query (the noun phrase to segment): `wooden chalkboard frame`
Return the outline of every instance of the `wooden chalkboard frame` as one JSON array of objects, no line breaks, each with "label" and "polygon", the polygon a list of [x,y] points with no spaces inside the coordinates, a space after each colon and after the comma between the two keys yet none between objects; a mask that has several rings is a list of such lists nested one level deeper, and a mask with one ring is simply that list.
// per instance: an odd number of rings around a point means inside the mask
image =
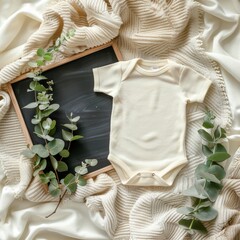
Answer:
[{"label": "wooden chalkboard frame", "polygon": [[[96,53],[107,48],[112,48],[115,55],[118,61],[122,61],[122,56],[115,42],[116,41],[113,41],[106,44],[86,50],[85,51],[64,59],[56,63],[51,64],[42,67],[42,71],[45,72],[47,71],[71,62],[80,58],[90,55],[94,57],[94,53]],[[32,139],[29,133],[28,128],[24,120],[24,118],[21,109],[24,106],[20,106],[14,92],[14,83],[16,83],[20,81],[23,81],[27,79],[27,73],[24,74],[14,79],[8,83],[7,84],[8,93],[9,93],[11,99],[22,129],[24,135],[26,139],[27,144],[30,146],[34,145],[33,144]],[[109,161],[109,165],[102,168],[96,170],[85,175],[86,178],[91,178],[97,176],[98,174],[106,172],[113,169],[113,168]]]}]

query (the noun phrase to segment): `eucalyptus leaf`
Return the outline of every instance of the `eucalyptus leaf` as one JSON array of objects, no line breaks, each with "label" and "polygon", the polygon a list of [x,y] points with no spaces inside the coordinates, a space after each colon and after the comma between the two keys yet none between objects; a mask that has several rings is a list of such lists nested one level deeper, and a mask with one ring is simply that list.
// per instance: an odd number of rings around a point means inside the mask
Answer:
[{"label": "eucalyptus leaf", "polygon": [[220,128],[221,134],[220,138],[226,138],[226,130],[224,128]]},{"label": "eucalyptus leaf", "polygon": [[68,167],[66,163],[62,161],[59,161],[58,164],[58,169],[57,167],[58,172],[63,172],[68,171]]},{"label": "eucalyptus leaf", "polygon": [[201,233],[202,234],[207,234],[207,230],[205,226],[203,225],[201,221],[197,220],[194,220],[193,224],[192,225],[192,229],[197,231]]},{"label": "eucalyptus leaf", "polygon": [[206,115],[209,119],[210,120],[214,120],[216,118],[213,113],[212,111],[208,110],[207,109]]},{"label": "eucalyptus leaf", "polygon": [[40,110],[44,110],[48,108],[50,106],[47,104],[41,104],[38,106]]},{"label": "eucalyptus leaf", "polygon": [[202,126],[205,128],[213,128],[214,126],[214,121],[213,123],[214,118],[211,113],[212,112],[207,112],[203,120],[203,122]]},{"label": "eucalyptus leaf", "polygon": [[36,125],[40,123],[41,121],[41,119],[39,119],[33,118],[32,120],[31,118],[31,123],[34,125]]},{"label": "eucalyptus leaf", "polygon": [[203,154],[207,157],[213,153],[208,146],[204,145],[202,145],[202,150]]},{"label": "eucalyptus leaf", "polygon": [[93,159],[85,159],[85,163],[89,165],[90,165],[90,164],[92,160]]},{"label": "eucalyptus leaf", "polygon": [[194,208],[190,207],[181,207],[177,209],[177,212],[184,215],[187,215],[193,212],[194,210]]},{"label": "eucalyptus leaf", "polygon": [[204,195],[199,193],[196,188],[197,187],[193,186],[189,188],[185,190],[184,190],[182,194],[185,196],[195,197],[201,199],[205,199],[208,197]]},{"label": "eucalyptus leaf", "polygon": [[222,180],[226,175],[226,173],[224,169],[222,169],[224,168],[218,165],[212,165],[208,170],[208,172],[216,176],[217,179]]},{"label": "eucalyptus leaf", "polygon": [[218,212],[213,208],[209,206],[210,207],[201,208],[197,211],[193,213],[193,216],[200,220],[201,221],[210,221],[216,218],[218,214]]},{"label": "eucalyptus leaf", "polygon": [[207,229],[206,228],[200,221],[192,219],[182,219],[178,222],[179,224],[179,225],[186,229],[192,229],[198,231],[203,234],[206,234],[207,233]]},{"label": "eucalyptus leaf", "polygon": [[72,141],[74,141],[82,138],[84,137],[80,135],[76,135],[72,137],[71,140]]},{"label": "eucalyptus leaf", "polygon": [[35,177],[38,175],[41,170],[38,168],[34,170],[33,175]]},{"label": "eucalyptus leaf", "polygon": [[[52,126],[51,126],[51,130],[49,131],[49,134],[50,136],[54,136],[56,132],[56,125],[52,128]],[[53,121],[55,121],[54,119]],[[55,124],[56,124],[56,123]]]},{"label": "eucalyptus leaf", "polygon": [[64,149],[59,153],[61,157],[66,158],[68,158],[70,154],[68,150],[66,149]]},{"label": "eucalyptus leaf", "polygon": [[47,166],[47,160],[46,159],[42,159],[40,162],[40,170],[45,170],[45,169]]},{"label": "eucalyptus leaf", "polygon": [[230,155],[226,152],[217,152],[209,156],[208,157],[207,159],[211,161],[221,162],[229,158],[231,155]]},{"label": "eucalyptus leaf", "polygon": [[63,140],[61,139],[54,139],[54,140],[50,142],[47,144],[47,148],[49,149],[50,154],[54,156],[55,155],[59,153],[63,150],[65,144]]},{"label": "eucalyptus leaf", "polygon": [[42,159],[39,164],[39,167],[34,171],[33,176],[36,176],[40,171],[45,170],[46,166],[47,166],[47,162],[46,159]]},{"label": "eucalyptus leaf", "polygon": [[199,194],[207,197],[207,195],[205,191],[205,187],[204,189],[206,182],[206,180],[204,179],[198,179],[196,180],[194,185],[198,193]]},{"label": "eucalyptus leaf", "polygon": [[85,186],[87,183],[86,179],[84,179],[80,174],[78,177],[78,185],[83,186]]},{"label": "eucalyptus leaf", "polygon": [[26,77],[29,78],[34,78],[36,75],[36,73],[32,72],[30,72],[26,74]]},{"label": "eucalyptus leaf", "polygon": [[77,185],[75,177],[72,173],[70,173],[65,177],[63,182],[68,191],[68,192],[73,193],[76,191],[77,187]]},{"label": "eucalyptus leaf", "polygon": [[84,167],[78,166],[76,167],[75,168],[75,172],[81,175],[84,175],[88,173],[88,171],[87,167]]},{"label": "eucalyptus leaf", "polygon": [[214,127],[213,123],[209,122],[211,121],[206,121],[204,122],[203,122],[202,126],[205,128],[209,129]]},{"label": "eucalyptus leaf", "polygon": [[33,79],[34,81],[38,81],[45,80],[48,78],[42,75],[36,75]]},{"label": "eucalyptus leaf", "polygon": [[84,162],[81,162],[82,167],[87,167],[88,164]]},{"label": "eucalyptus leaf", "polygon": [[209,199],[211,202],[215,202],[218,196],[221,189],[222,189],[222,186],[223,185],[212,182],[206,182],[205,188],[204,188],[207,194]]},{"label": "eucalyptus leaf", "polygon": [[36,81],[32,81],[29,86],[30,88],[31,89],[35,91],[40,91],[38,92],[45,91],[46,91],[46,89],[43,85]]},{"label": "eucalyptus leaf", "polygon": [[200,199],[201,202],[196,206],[194,210],[199,210],[197,209],[208,207],[212,205],[212,202],[208,200],[203,200],[205,201],[201,200]]},{"label": "eucalyptus leaf", "polygon": [[213,142],[214,141],[212,137],[209,133],[202,129],[199,129],[198,132],[201,138],[205,141],[209,142]]},{"label": "eucalyptus leaf", "polygon": [[61,193],[61,189],[60,191],[59,185],[56,179],[52,179],[50,182],[49,187],[49,191],[51,195],[51,196],[56,197],[58,197]]},{"label": "eucalyptus leaf", "polygon": [[183,227],[185,229],[190,229],[190,227],[192,223],[194,220],[195,219],[182,219],[178,222],[179,224],[179,225]]},{"label": "eucalyptus leaf", "polygon": [[50,179],[56,179],[56,177],[53,171],[48,172],[50,173],[46,173],[46,177],[48,177]]},{"label": "eucalyptus leaf", "polygon": [[67,185],[73,183],[71,182],[75,182],[75,176],[71,173],[70,173],[65,177],[63,182],[66,187]]},{"label": "eucalyptus leaf", "polygon": [[48,177],[47,178],[45,174],[39,174],[40,179],[43,184],[46,184],[51,181],[50,180]]},{"label": "eucalyptus leaf", "polygon": [[60,108],[59,104],[53,104],[49,106],[48,109],[47,109],[43,111],[42,110],[42,115],[43,117],[47,117],[51,114],[57,110],[58,110],[59,106]]},{"label": "eucalyptus leaf", "polygon": [[224,128],[220,128],[222,133],[225,134],[226,134],[226,130]]},{"label": "eucalyptus leaf", "polygon": [[55,103],[53,105],[52,103],[49,107],[49,109],[54,110],[55,111],[59,109],[60,105]]},{"label": "eucalyptus leaf", "polygon": [[52,120],[51,127],[50,125],[50,130],[54,129],[56,125],[56,120]]},{"label": "eucalyptus leaf", "polygon": [[220,183],[220,181],[216,176],[211,173],[209,173],[209,168],[204,164],[199,164],[196,169],[195,172],[196,177],[199,178],[203,178],[209,181],[215,182],[216,183]]},{"label": "eucalyptus leaf", "polygon": [[62,136],[65,141],[72,141],[73,135],[72,133],[67,131],[63,129],[62,130]]},{"label": "eucalyptus leaf", "polygon": [[42,183],[46,184],[50,182],[52,179],[56,179],[56,178],[55,174],[51,171],[50,172],[45,174],[46,173],[39,174],[40,179],[42,182]]},{"label": "eucalyptus leaf", "polygon": [[49,155],[49,153],[47,149],[41,144],[35,144],[37,145],[33,145],[31,149],[32,151],[33,152],[40,156],[42,158],[47,158]]},{"label": "eucalyptus leaf", "polygon": [[79,128],[74,124],[64,124],[63,126],[73,131],[77,130]]},{"label": "eucalyptus leaf", "polygon": [[33,167],[35,168],[39,166],[41,159],[39,156],[36,156],[34,163],[34,166]]},{"label": "eucalyptus leaf", "polygon": [[48,118],[44,121],[43,121],[42,125],[43,129],[50,130],[52,121],[50,118]]},{"label": "eucalyptus leaf", "polygon": [[216,153],[217,152],[225,152],[226,154],[227,150],[226,149],[222,144],[218,143],[217,143],[214,148],[214,152]]},{"label": "eucalyptus leaf", "polygon": [[44,54],[43,58],[45,59],[43,60],[50,61],[52,60],[52,54],[50,53],[45,53],[47,54]]},{"label": "eucalyptus leaf", "polygon": [[54,138],[48,135],[38,134],[36,133],[38,137],[49,141],[53,141],[54,139]]},{"label": "eucalyptus leaf", "polygon": [[28,148],[22,151],[21,152],[20,154],[26,157],[31,159],[32,158],[34,157],[36,153],[33,152]]},{"label": "eucalyptus leaf", "polygon": [[44,65],[44,61],[39,59],[39,60],[36,61],[38,67],[39,66],[43,66]]},{"label": "eucalyptus leaf", "polygon": [[204,118],[202,126],[205,128],[209,129],[214,127],[213,121],[210,115],[207,114]]},{"label": "eucalyptus leaf", "polygon": [[43,48],[39,48],[37,51],[37,55],[40,57],[42,57],[45,53],[44,49]]},{"label": "eucalyptus leaf", "polygon": [[85,159],[85,162],[91,166],[92,166],[92,167],[97,165],[98,161],[97,159]]},{"label": "eucalyptus leaf", "polygon": [[[48,109],[50,102],[50,99],[49,101],[48,96],[41,96],[37,95],[38,103],[42,105],[48,105],[48,107],[45,109],[44,110]],[[41,113],[42,115],[42,112],[38,112]]]},{"label": "eucalyptus leaf", "polygon": [[50,160],[53,168],[55,171],[58,167],[58,162],[56,158],[50,155]]},{"label": "eucalyptus leaf", "polygon": [[77,116],[73,118],[72,117],[71,122],[75,123],[79,121],[80,120],[80,116]]},{"label": "eucalyptus leaf", "polygon": [[214,135],[215,139],[219,139],[221,136],[221,130],[219,126],[217,126],[214,132]]},{"label": "eucalyptus leaf", "polygon": [[37,102],[33,102],[31,103],[30,103],[23,107],[23,108],[32,109],[37,107],[38,105],[38,103]]},{"label": "eucalyptus leaf", "polygon": [[92,159],[90,165],[91,167],[92,165],[92,167],[97,165],[98,164],[98,160],[96,159]]}]

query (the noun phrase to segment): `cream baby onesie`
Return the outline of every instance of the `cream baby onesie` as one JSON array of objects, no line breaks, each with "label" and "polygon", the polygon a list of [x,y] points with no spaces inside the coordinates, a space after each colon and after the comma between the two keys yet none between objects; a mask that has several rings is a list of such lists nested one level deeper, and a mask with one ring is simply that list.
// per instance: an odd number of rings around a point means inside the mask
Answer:
[{"label": "cream baby onesie", "polygon": [[98,68],[93,69],[94,79],[94,92],[102,92],[113,97],[113,103],[111,119],[110,142],[109,153],[108,158],[117,172],[123,184],[143,186],[171,186],[175,178],[181,169],[186,165],[187,161],[185,147],[186,119],[186,106],[187,102],[203,102],[205,96],[212,82],[190,68],[168,60],[154,61],[149,61],[141,59],[134,59],[129,61],[123,61]]}]

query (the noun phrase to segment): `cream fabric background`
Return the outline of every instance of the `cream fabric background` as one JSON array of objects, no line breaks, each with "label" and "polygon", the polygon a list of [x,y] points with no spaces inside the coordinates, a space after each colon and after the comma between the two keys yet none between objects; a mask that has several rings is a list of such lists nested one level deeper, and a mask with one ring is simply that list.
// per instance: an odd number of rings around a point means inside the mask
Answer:
[{"label": "cream fabric background", "polygon": [[240,12],[240,2],[237,0],[226,1],[222,0],[209,0],[211,1],[198,0],[202,7],[205,13],[204,21],[205,27],[203,35],[205,48],[208,56],[217,61],[220,65],[225,82],[231,109],[232,110],[233,118],[232,130],[230,136],[229,136],[231,152],[233,153],[240,144],[240,96],[239,92],[240,88],[240,76],[239,72],[240,66],[240,48],[239,44],[240,34],[239,30],[240,26],[239,24]]},{"label": "cream fabric background", "polygon": [[[13,200],[8,192],[1,192],[0,203],[1,221],[8,221],[0,226],[0,235],[4,240],[19,239],[35,239],[39,240],[52,239],[100,239],[108,239],[107,234],[100,228],[103,224],[103,220],[100,215],[93,214],[91,217],[84,204],[72,201],[64,203],[53,218],[49,219],[42,218],[47,214],[55,207],[55,203],[34,204],[24,200],[15,200],[10,208],[7,207]],[[229,136],[231,153],[234,153],[239,145],[240,133],[240,116],[239,112],[240,104],[240,97],[239,93],[240,81],[238,72],[240,67],[239,24],[240,5],[238,0],[224,1],[226,0],[208,0],[210,1],[198,0],[205,13],[205,29],[204,33],[205,43],[205,47],[208,51],[208,55],[215,59],[221,66],[227,86],[227,90],[234,118],[232,134]],[[38,1],[9,1],[0,1],[0,58],[1,60],[0,67],[13,61],[21,56],[21,51],[28,36],[37,29],[41,20],[41,12],[49,2],[44,0]],[[21,28],[22,38],[19,42],[14,40],[16,34]],[[4,174],[1,170],[0,179],[4,179]],[[18,19],[27,19],[22,22]],[[23,28],[20,26],[28,26]]]},{"label": "cream fabric background", "polygon": [[[14,199],[10,189],[5,189],[2,193],[3,188],[2,184],[5,177],[0,163],[0,240],[14,240],[18,239],[25,240],[69,240],[74,239],[109,240],[107,233],[101,228],[101,216],[94,214],[93,217],[87,208],[85,203],[81,203],[73,201],[69,202],[65,201],[54,216],[50,220],[43,217],[47,215],[56,207],[56,202],[46,203],[33,203],[23,199]],[[21,56],[24,45],[30,35],[38,29],[42,20],[42,11],[48,6],[54,2],[49,0],[0,0],[0,69],[7,64],[13,62]],[[1,97],[0,106],[1,109]]]},{"label": "cream fabric background", "polygon": [[18,1],[10,0],[0,0],[0,37],[0,51],[1,57],[0,68],[7,64],[12,62],[18,58],[22,56],[22,51],[26,40],[30,37],[32,33],[38,29],[42,19],[42,15],[41,13],[48,4],[49,0],[43,0],[39,1],[35,0],[31,1],[25,0],[16,0]]}]

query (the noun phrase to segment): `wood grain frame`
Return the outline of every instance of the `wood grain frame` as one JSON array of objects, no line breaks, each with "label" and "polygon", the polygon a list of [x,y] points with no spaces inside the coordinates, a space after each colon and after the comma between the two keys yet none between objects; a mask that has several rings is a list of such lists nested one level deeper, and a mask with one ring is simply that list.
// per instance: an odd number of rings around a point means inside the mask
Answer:
[{"label": "wood grain frame", "polygon": [[[57,67],[70,62],[99,51],[109,47],[112,47],[119,62],[120,61],[122,60],[122,56],[117,46],[115,41],[112,41],[108,43],[97,47],[96,47],[86,50],[85,51],[66,58],[58,62],[44,66],[41,68],[43,72]],[[13,85],[15,83],[19,81],[23,80],[27,78],[27,73],[24,74],[14,79],[8,83],[7,84],[7,90],[10,96],[13,105],[19,120],[24,135],[26,139],[27,144],[30,146],[34,145],[33,144],[32,140],[28,131],[28,129],[25,122],[16,97],[14,92]],[[88,178],[94,177],[101,173],[103,173],[113,169],[112,165],[109,165],[86,175],[85,177]]]}]

